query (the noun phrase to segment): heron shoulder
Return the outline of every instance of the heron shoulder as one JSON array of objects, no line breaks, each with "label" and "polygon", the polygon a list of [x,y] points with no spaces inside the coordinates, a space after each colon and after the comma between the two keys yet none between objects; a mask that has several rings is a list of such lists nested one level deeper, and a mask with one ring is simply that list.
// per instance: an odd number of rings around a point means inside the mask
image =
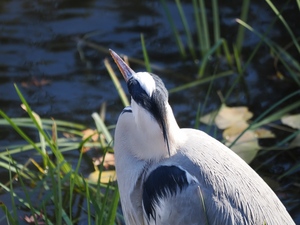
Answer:
[{"label": "heron shoulder", "polygon": [[132,113],[132,108],[130,106],[126,106],[128,107],[125,107],[122,111],[120,115],[124,114],[125,113]]},{"label": "heron shoulder", "polygon": [[176,195],[181,192],[185,189],[191,184],[197,182],[196,178],[191,175],[185,170],[178,166],[172,165],[161,165],[154,169],[148,176],[145,181],[143,185],[143,204],[145,212],[149,220],[152,218],[155,219],[156,212],[156,208],[160,206],[164,200],[171,197]]}]

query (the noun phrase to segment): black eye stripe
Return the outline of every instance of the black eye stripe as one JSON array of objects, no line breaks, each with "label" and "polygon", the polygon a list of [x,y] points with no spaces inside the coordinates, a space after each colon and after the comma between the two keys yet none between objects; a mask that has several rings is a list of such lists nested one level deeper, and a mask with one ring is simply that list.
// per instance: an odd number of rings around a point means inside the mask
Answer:
[{"label": "black eye stripe", "polygon": [[128,80],[127,84],[128,88],[130,94],[137,104],[141,105],[143,108],[148,109],[149,109],[149,105],[151,101],[151,99],[146,92],[141,86],[137,80],[132,77],[132,78]]},{"label": "black eye stripe", "polygon": [[150,75],[152,75],[156,85],[156,89],[153,92],[151,98],[142,87],[138,81],[134,77],[130,78],[127,82],[128,89],[130,94],[136,103],[142,107],[152,115],[158,123],[162,130],[164,139],[167,145],[167,147],[169,152],[169,145],[168,138],[167,134],[166,105],[165,105],[168,100],[168,92],[165,87],[161,79],[157,76],[153,74]]}]

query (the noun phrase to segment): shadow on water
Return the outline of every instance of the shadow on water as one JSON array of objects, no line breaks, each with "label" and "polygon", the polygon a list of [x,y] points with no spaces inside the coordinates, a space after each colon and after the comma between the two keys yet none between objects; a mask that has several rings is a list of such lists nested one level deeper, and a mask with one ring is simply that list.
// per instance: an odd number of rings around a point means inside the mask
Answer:
[{"label": "shadow on water", "polygon": [[[71,1],[63,0],[52,1],[12,0],[1,0],[0,5],[0,108],[11,117],[20,117],[25,116],[25,112],[20,108],[20,101],[13,86],[13,82],[17,84],[32,108],[36,112],[43,118],[53,118],[83,123],[89,126],[94,126],[90,114],[98,110],[103,102],[107,103],[106,124],[115,124],[118,115],[122,108],[122,104],[103,64],[104,58],[110,58],[107,52],[100,52],[82,45],[85,58],[84,62],[77,51],[78,39],[90,34],[88,39],[106,48],[111,48],[118,52],[137,58],[143,58],[140,40],[140,33],[144,34],[151,62],[162,69],[153,71],[161,75],[168,89],[195,79],[198,67],[189,61],[180,58],[169,24],[159,1],[122,1],[118,0],[110,1],[85,1],[75,0]],[[258,115],[275,102],[298,88],[290,79],[282,80],[274,79],[276,71],[274,67],[274,61],[267,47],[262,47],[260,52],[249,66],[245,78],[246,87],[242,84],[237,86],[227,103],[234,105],[247,105],[254,114]],[[208,86],[203,85],[170,95],[170,101],[176,116],[181,127],[193,127],[198,105],[205,96]],[[240,4],[237,0],[229,3],[220,3],[221,33],[223,37],[230,41],[234,41],[238,27],[234,19],[240,16]],[[248,18],[253,26],[259,31],[264,31],[274,19],[274,13],[267,8],[265,2],[257,1],[252,1]],[[219,90],[224,93],[231,87],[233,81],[229,78],[214,84],[213,90],[207,112],[216,109],[220,104],[220,100],[216,92]],[[296,3],[287,4],[284,14],[296,36],[300,35],[297,25],[300,18]],[[283,46],[289,43],[290,39],[282,25],[278,24],[270,31],[269,36],[275,41]],[[19,138],[10,128],[0,128],[0,147],[20,142]],[[253,34],[246,31],[243,52],[243,56],[249,54],[260,40]],[[169,0],[168,5],[179,29],[183,29],[175,4]],[[187,2],[183,4],[189,24],[194,27],[192,4]],[[260,173],[271,177],[275,170],[284,167],[279,161],[274,168],[264,170]],[[291,208],[291,214],[300,223],[300,209]],[[6,182],[8,177],[7,172],[0,169],[1,181]],[[143,66],[132,64],[134,70],[139,71],[144,70]],[[294,197],[292,192],[287,194],[291,200],[299,197],[299,190]],[[23,163],[28,159],[21,153],[18,159]],[[287,187],[292,184],[282,184],[281,190],[292,190]],[[69,155],[71,161],[78,157],[77,152]],[[2,193],[1,201],[9,197]],[[32,138],[37,134],[31,131]],[[256,165],[259,161],[255,161],[252,165]]]}]

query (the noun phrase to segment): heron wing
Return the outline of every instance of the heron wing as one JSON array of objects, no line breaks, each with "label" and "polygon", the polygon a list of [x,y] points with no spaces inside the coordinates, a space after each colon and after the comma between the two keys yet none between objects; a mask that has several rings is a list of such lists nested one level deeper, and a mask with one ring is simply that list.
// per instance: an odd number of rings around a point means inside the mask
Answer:
[{"label": "heron wing", "polygon": [[143,203],[145,219],[145,224],[157,224],[164,225],[171,224],[175,225],[184,224],[188,224],[192,225],[201,224],[205,215],[202,202],[201,193],[199,192],[200,188],[196,179],[179,166],[169,165],[163,165],[154,169],[148,176],[143,185]]}]

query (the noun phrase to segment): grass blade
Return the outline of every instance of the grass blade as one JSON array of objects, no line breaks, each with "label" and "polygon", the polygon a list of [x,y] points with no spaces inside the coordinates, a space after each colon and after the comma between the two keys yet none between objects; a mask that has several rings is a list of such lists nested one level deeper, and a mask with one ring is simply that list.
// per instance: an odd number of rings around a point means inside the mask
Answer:
[{"label": "grass blade", "polygon": [[211,81],[212,80],[213,80],[225,77],[232,75],[233,75],[233,71],[229,71],[231,70],[227,71],[217,74],[213,76],[209,76],[206,78],[196,80],[180,86],[178,86],[169,90],[169,93],[172,93],[180,91],[197,86]]},{"label": "grass blade", "polygon": [[[196,25],[196,29],[198,41],[198,45],[200,48],[200,50],[202,45],[203,47],[203,41],[201,37],[202,37],[202,32],[200,16],[199,17],[200,13],[200,8],[199,10],[198,0],[192,0],[194,12],[195,21]],[[201,53],[202,55],[202,52]]]},{"label": "grass blade", "polygon": [[113,141],[113,139],[110,133],[98,113],[94,113],[93,112],[92,117],[94,120],[98,131],[104,135],[106,140],[107,140],[107,144],[111,144]]},{"label": "grass blade", "polygon": [[[239,54],[241,53],[242,46],[244,39],[244,28],[243,26],[239,26],[236,42],[236,47]],[[247,21],[248,12],[249,10],[250,0],[244,0],[242,5],[241,20],[246,21]]]},{"label": "grass blade", "polygon": [[[41,147],[41,149],[44,155],[46,155],[46,143],[45,138],[41,132],[39,132],[39,136]],[[41,129],[43,129],[43,125],[41,121],[41,119],[39,115],[32,111],[32,114],[36,120],[37,124],[39,125]],[[48,168],[47,161],[46,157],[42,157],[43,159],[44,169],[47,170]],[[26,106],[22,104],[21,106],[27,113],[27,109]]]},{"label": "grass blade", "polygon": [[26,135],[10,118],[1,110],[0,109],[0,114],[10,125],[21,137],[31,145],[42,155],[43,155],[43,151]]},{"label": "grass blade", "polygon": [[145,35],[141,34],[141,42],[143,54],[146,68],[147,71],[151,73],[151,68],[149,59],[145,43],[144,36]]},{"label": "grass blade", "polygon": [[275,43],[270,40],[263,35],[262,35],[249,25],[243,21],[242,21],[238,19],[236,21],[243,26],[261,38],[261,40],[263,40],[265,44],[267,44],[277,56],[280,61],[282,62],[285,67],[291,74],[296,83],[300,86],[300,84],[299,75],[293,72],[290,67],[286,62],[285,57],[291,61],[293,66],[294,66],[297,68],[299,67],[300,69],[300,64],[289,54],[283,49]]},{"label": "grass blade", "polygon": [[[215,44],[219,42],[218,41],[222,38],[220,38],[220,26],[219,15],[218,0],[212,0],[212,5],[213,19],[214,41]],[[218,57],[220,55],[220,51],[218,48],[217,53]]]},{"label": "grass blade", "polygon": [[206,66],[210,57],[215,53],[213,52],[216,52],[223,43],[223,41],[221,38],[213,47],[209,49],[209,50],[204,56],[202,60],[202,62],[198,72],[198,78],[202,78],[204,74]]},{"label": "grass blade", "polygon": [[178,31],[173,20],[170,12],[165,1],[166,0],[160,0],[164,9],[165,12],[170,25],[174,35],[176,42],[177,45],[180,53],[183,58],[186,58],[186,52],[184,46],[182,42]]},{"label": "grass blade", "polygon": [[282,23],[288,32],[292,39],[294,44],[300,54],[300,46],[297,40],[297,39],[294,34],[290,27],[284,18],[273,3],[272,2],[271,0],[266,0],[266,1],[269,5],[273,11]]},{"label": "grass blade", "polygon": [[[67,173],[71,171],[71,166],[65,161],[63,156],[59,150],[55,148],[55,146],[52,141],[42,128],[34,115],[34,114],[29,105],[23,96],[21,92],[18,88],[17,85],[14,85],[18,95],[22,102],[25,106],[28,114],[32,120],[32,121],[35,125],[37,129],[41,134],[45,140],[55,156],[59,164],[63,162],[62,171],[65,173]],[[39,149],[40,152],[38,152],[42,155],[43,159],[48,160],[48,156],[41,150]]]},{"label": "grass blade", "polygon": [[119,200],[119,192],[117,188],[117,186],[114,192],[113,198],[112,198],[113,200],[111,204],[111,206],[109,210],[109,214],[108,216],[109,220],[108,221],[108,225],[114,225],[115,220],[117,213],[118,206]]},{"label": "grass blade", "polygon": [[123,104],[125,107],[129,105],[130,105],[127,97],[123,89],[121,84],[120,84],[119,80],[113,70],[108,60],[106,58],[104,61],[104,64],[112,80],[119,95]]},{"label": "grass blade", "polygon": [[210,48],[210,38],[208,26],[207,17],[206,11],[205,4],[204,0],[199,0],[199,5],[202,12],[201,13],[201,17],[200,15],[201,20],[202,32],[201,37],[203,41],[202,42],[203,44],[201,49],[202,55],[205,55]]},{"label": "grass blade", "polygon": [[279,119],[284,115],[289,112],[300,107],[300,101],[297,101],[297,102],[287,106],[286,107],[267,117],[266,116],[276,108],[291,98],[292,98],[300,94],[300,90],[298,90],[286,96],[282,99],[274,104],[265,111],[259,116],[242,132],[240,134],[228,147],[231,148],[237,141],[247,130],[251,129],[255,129],[260,127],[266,124],[270,123]]},{"label": "grass blade", "polygon": [[7,221],[6,220],[7,224],[10,224],[15,225],[19,223],[13,218],[17,218],[11,215],[11,214],[4,203],[2,202],[0,202],[0,207],[4,213],[6,217]]},{"label": "grass blade", "polygon": [[189,50],[194,60],[195,59],[196,59],[195,47],[193,41],[189,26],[181,4],[180,0],[175,0],[177,7],[178,10],[180,15],[181,21],[182,21],[185,32],[187,38],[187,42]]}]

